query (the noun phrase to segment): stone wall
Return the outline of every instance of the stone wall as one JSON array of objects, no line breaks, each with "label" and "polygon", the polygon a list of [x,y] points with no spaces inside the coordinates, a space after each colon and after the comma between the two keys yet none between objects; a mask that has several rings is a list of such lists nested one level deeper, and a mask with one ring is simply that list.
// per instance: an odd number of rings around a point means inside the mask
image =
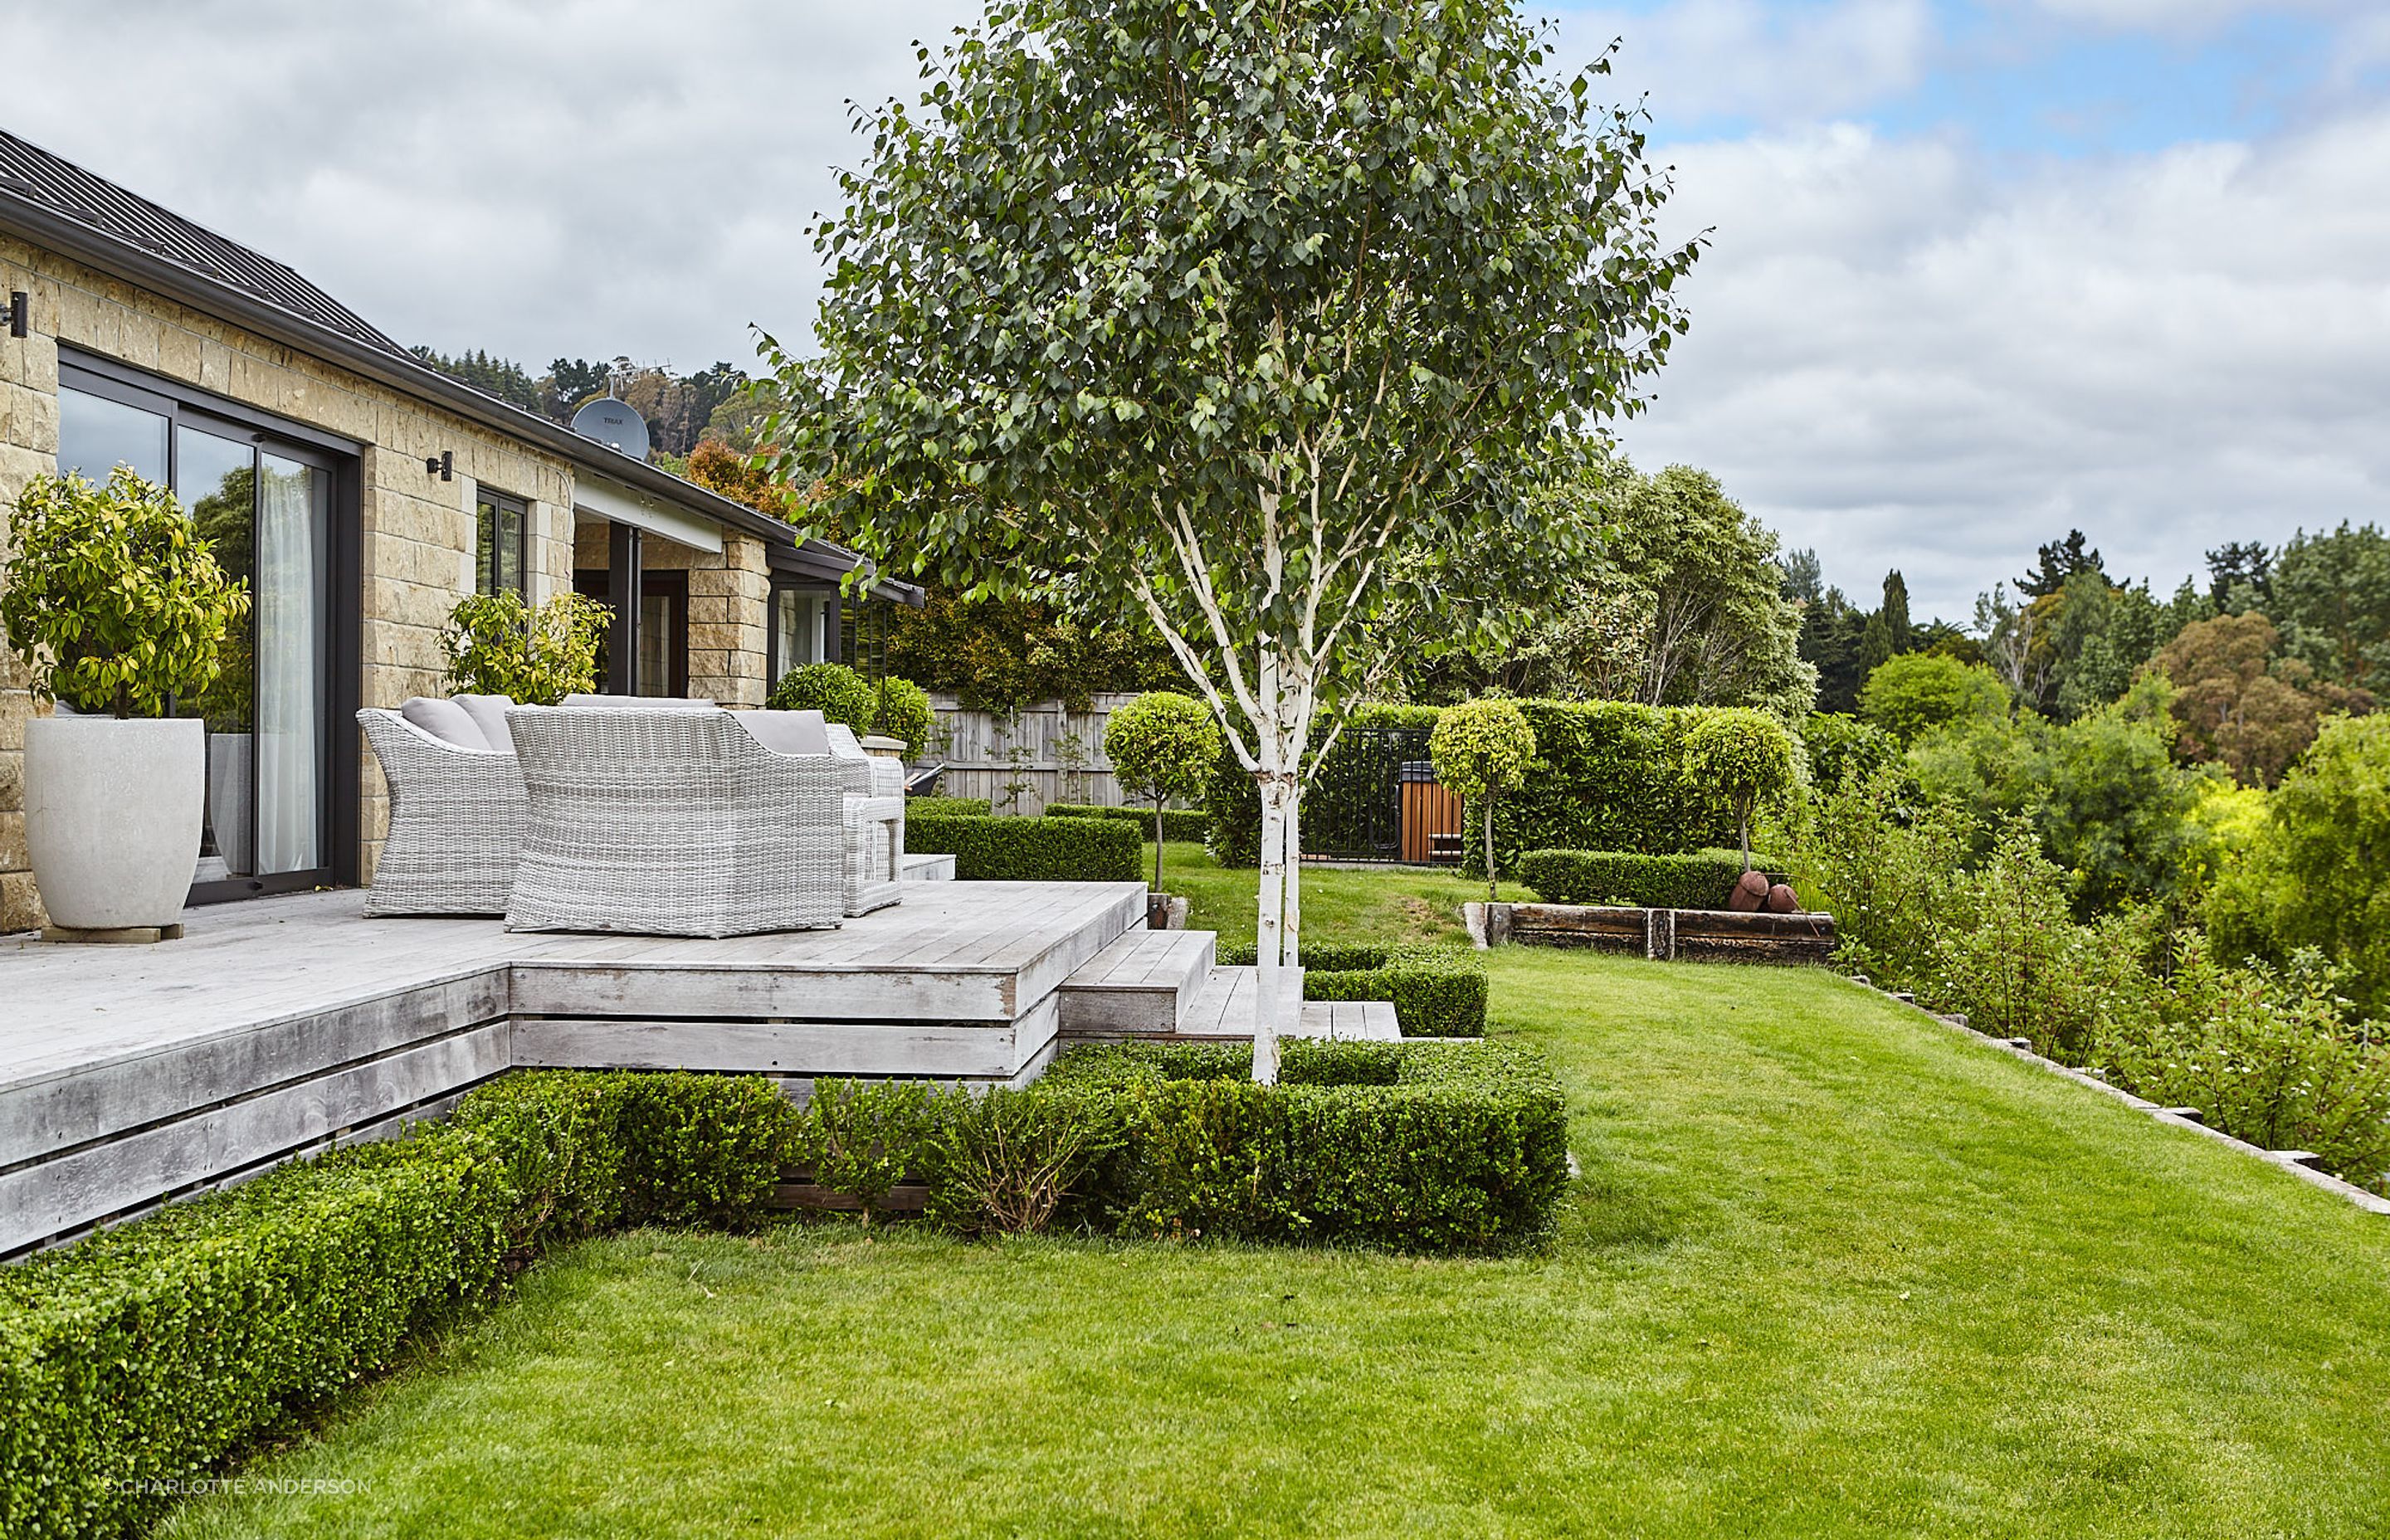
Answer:
[{"label": "stone wall", "polygon": [[[532,598],[571,588],[572,477],[570,463],[338,368],[14,240],[0,237],[0,294],[21,288],[32,297],[30,338],[0,338],[0,507],[11,501],[29,478],[56,470],[58,343],[64,343],[362,443],[362,703],[394,706],[409,695],[436,691],[444,662],[438,640],[451,605],[473,588],[473,494],[482,482],[532,504]],[[21,725],[33,710],[21,667],[11,658],[0,662],[0,931],[41,921],[24,859],[21,802]],[[367,876],[387,818],[380,772],[368,752],[362,755],[363,866]],[[455,479],[443,482],[423,463],[444,451],[455,456]]]}]

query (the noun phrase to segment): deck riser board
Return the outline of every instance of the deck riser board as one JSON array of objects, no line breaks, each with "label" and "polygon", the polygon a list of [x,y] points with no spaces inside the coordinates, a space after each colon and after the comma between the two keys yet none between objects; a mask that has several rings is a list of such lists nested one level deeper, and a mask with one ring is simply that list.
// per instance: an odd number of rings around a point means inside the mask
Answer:
[{"label": "deck riser board", "polygon": [[195,1184],[206,1182],[387,1117],[392,1111],[496,1073],[508,1066],[508,1033],[503,1022],[480,1027],[385,1058],[37,1163],[0,1175],[0,1253],[5,1253]]},{"label": "deck riser board", "polygon": [[729,1020],[658,1022],[599,1018],[519,1019],[511,1028],[512,1061],[516,1068],[675,1069],[787,1075],[990,1077],[1010,1079],[1053,1039],[1057,1031],[1055,1002],[1049,997],[1020,1021],[995,1025],[966,1023],[883,1023]]},{"label": "deck riser board", "polygon": [[312,1015],[300,1023],[276,1022],[214,1038],[172,1045],[156,1052],[0,1089],[0,1168],[6,1166],[374,1058],[454,1032],[459,1024],[497,1020],[509,1009],[508,971],[501,968]]}]

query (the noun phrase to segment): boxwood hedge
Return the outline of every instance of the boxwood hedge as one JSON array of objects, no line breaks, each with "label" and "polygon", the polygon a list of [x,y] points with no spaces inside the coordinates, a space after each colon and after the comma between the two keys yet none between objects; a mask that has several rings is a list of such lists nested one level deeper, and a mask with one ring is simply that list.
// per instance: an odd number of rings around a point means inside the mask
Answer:
[{"label": "boxwood hedge", "polygon": [[156,1520],[180,1484],[390,1362],[406,1334],[482,1300],[545,1242],[625,1222],[700,1220],[739,1226],[758,1219],[778,1173],[780,1139],[793,1111],[766,1081],[744,1077],[559,1072],[514,1076],[468,1097],[449,1122],[421,1125],[405,1139],[341,1149],[0,1270],[0,1534],[27,1539],[134,1534]]},{"label": "boxwood hedge", "polygon": [[905,843],[909,853],[955,853],[958,880],[1134,881],[1142,879],[1144,842],[1136,825],[1114,819],[983,815],[914,815],[908,811]]},{"label": "boxwood hedge", "polygon": [[1283,1045],[1279,1084],[1264,1087],[1252,1083],[1250,1047],[1234,1045],[1129,1044],[1079,1048],[1064,1055],[1035,1088],[1055,1096],[1100,1091],[1116,1114],[1118,1145],[1092,1178],[1111,1222],[1126,1236],[1365,1245],[1429,1252],[1503,1251],[1544,1234],[1567,1180],[1566,1123],[1560,1089],[1538,1055],[1505,1045],[1289,1042]]},{"label": "boxwood hedge", "polygon": [[[1306,1000],[1387,1000],[1394,1004],[1401,1033],[1407,1037],[1475,1037],[1484,1035],[1489,985],[1483,963],[1471,950],[1455,946],[1420,943],[1406,945],[1308,945],[1302,951]],[[1255,956],[1252,944],[1234,944],[1219,948],[1219,961],[1226,966],[1251,966]]]},{"label": "boxwood hedge", "polygon": [[[1147,807],[1066,803],[1047,803],[1044,811],[1047,816],[1103,817],[1135,823],[1144,834],[1153,828],[1153,809]],[[1202,841],[1206,837],[1211,816],[1203,810],[1165,808],[1163,812],[1163,831],[1165,841]]]},{"label": "boxwood hedge", "polygon": [[[1620,905],[1649,908],[1724,909],[1744,867],[1739,852],[1709,851],[1667,856],[1578,850],[1537,850],[1523,853],[1517,864],[1517,879],[1548,903],[1575,905]],[[1767,863],[1754,856],[1763,869]]]},{"label": "boxwood hedge", "polygon": [[993,810],[991,801],[986,798],[955,797],[936,795],[916,795],[906,798],[907,817],[941,815],[989,815]]}]

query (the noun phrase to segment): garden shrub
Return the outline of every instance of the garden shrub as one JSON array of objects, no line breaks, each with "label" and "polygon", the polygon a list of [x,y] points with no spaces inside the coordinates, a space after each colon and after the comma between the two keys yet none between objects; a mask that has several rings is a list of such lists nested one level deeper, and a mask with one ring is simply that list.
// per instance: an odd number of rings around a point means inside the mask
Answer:
[{"label": "garden shrub", "polygon": [[1022,1089],[997,1087],[979,1097],[957,1091],[942,1104],[942,1117],[921,1149],[921,1167],[931,1187],[924,1217],[932,1225],[959,1234],[1034,1233],[1047,1229],[1070,1209],[1084,1209],[1097,1186],[1090,1178],[1125,1143],[1120,1101],[1095,1089],[1040,1084]]},{"label": "garden shrub", "polygon": [[856,1200],[867,1224],[885,1198],[907,1174],[919,1174],[944,1111],[940,1090],[925,1081],[817,1079],[806,1110],[798,1116],[788,1149],[793,1161],[810,1167],[816,1184]]},{"label": "garden shrub", "polygon": [[639,1218],[699,1217],[739,1225],[756,1219],[779,1169],[778,1130],[792,1114],[765,1082],[749,1077],[547,1072],[512,1076],[466,1097],[451,1121],[420,1125],[403,1139],[336,1150],[0,1270],[0,1534],[26,1539],[134,1533],[157,1520],[173,1488],[391,1362],[405,1336],[483,1298],[539,1244]]},{"label": "garden shrub", "polygon": [[787,670],[771,691],[766,703],[773,710],[818,710],[828,722],[847,725],[859,735],[869,732],[877,706],[877,695],[871,684],[847,665],[832,662],[815,662]]},{"label": "garden shrub", "polygon": [[1518,860],[1518,879],[1547,903],[1568,905],[1621,905],[1638,907],[1699,910],[1724,910],[1744,866],[1740,852],[1702,852],[1673,855],[1645,855],[1627,853],[1561,850],[1525,852]]},{"label": "garden shrub", "polygon": [[912,853],[953,853],[957,858],[957,878],[964,880],[1141,881],[1144,839],[1137,826],[1113,819],[982,815],[915,815],[908,812],[906,827],[906,849]]},{"label": "garden shrub", "polygon": [[[1302,952],[1305,1000],[1385,1000],[1394,1003],[1400,1030],[1406,1037],[1476,1037],[1484,1035],[1488,993],[1487,974],[1475,951],[1452,945],[1421,943],[1392,946],[1306,945]],[[1216,957],[1223,966],[1252,966],[1255,950],[1249,943],[1219,947]]]},{"label": "garden shrub", "polygon": [[1251,1049],[1240,1045],[1121,1045],[1074,1050],[1060,1059],[1040,1087],[1101,1087],[1116,1097],[1124,1124],[1106,1190],[1113,1221],[1124,1235],[1369,1245],[1428,1252],[1499,1251],[1540,1237],[1567,1179],[1566,1122],[1559,1088],[1539,1056],[1496,1044],[1353,1044],[1287,1040],[1276,1085],[1251,1083]]},{"label": "garden shrub", "polygon": [[1834,788],[1867,777],[1900,760],[1901,745],[1890,732],[1845,713],[1814,712],[1805,720],[1799,734],[1807,761],[1810,779],[1819,788]]},{"label": "garden shrub", "polygon": [[992,813],[991,799],[929,795],[913,795],[906,798],[906,806],[907,818],[946,815],[989,816]]},{"label": "garden shrub", "polygon": [[[1080,803],[1048,802],[1043,811],[1047,817],[1103,817],[1136,823],[1142,832],[1151,828],[1154,815],[1150,809],[1127,806],[1108,806]],[[1211,819],[1205,810],[1164,808],[1162,814],[1163,836],[1168,841],[1201,841],[1207,839]]]},{"label": "garden shrub", "polygon": [[1436,777],[1442,785],[1469,801],[1477,810],[1480,837],[1476,847],[1487,883],[1488,903],[1497,900],[1493,837],[1495,809],[1503,794],[1523,785],[1536,749],[1535,735],[1516,704],[1508,699],[1491,698],[1465,702],[1444,712],[1431,733],[1430,751]]}]

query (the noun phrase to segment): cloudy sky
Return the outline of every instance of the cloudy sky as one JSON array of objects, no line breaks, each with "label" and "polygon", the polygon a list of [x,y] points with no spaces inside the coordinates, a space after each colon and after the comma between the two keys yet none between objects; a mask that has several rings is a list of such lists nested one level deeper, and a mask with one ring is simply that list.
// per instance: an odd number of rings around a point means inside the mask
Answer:
[{"label": "cloudy sky", "polygon": [[[1900,566],[1922,611],[1961,618],[1978,589],[2024,570],[2037,544],[2079,525],[2119,571],[2170,588],[2219,542],[2390,516],[2390,4],[2376,0],[1637,0],[1575,8],[1549,5],[1567,52],[1588,58],[1619,38],[1618,93],[1649,100],[1659,155],[1677,168],[1678,225],[1715,234],[1689,295],[1695,327],[1626,442],[1640,461],[1702,464],[1858,597]],[[975,8],[947,0],[326,6],[311,0],[5,1],[7,85],[0,124],[291,263],[404,341],[497,351],[529,362],[623,352],[687,367],[751,357],[750,323],[800,338],[810,325],[816,267],[803,225],[833,196],[828,167],[856,158],[845,106],[907,87],[913,38],[936,38]]]}]

